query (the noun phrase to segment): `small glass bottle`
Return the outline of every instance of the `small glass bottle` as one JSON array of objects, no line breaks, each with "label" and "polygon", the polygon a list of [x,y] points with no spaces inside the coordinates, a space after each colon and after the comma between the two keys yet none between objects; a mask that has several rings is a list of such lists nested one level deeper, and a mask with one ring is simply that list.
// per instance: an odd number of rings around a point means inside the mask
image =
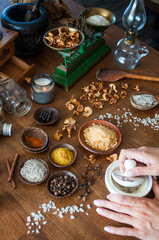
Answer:
[{"label": "small glass bottle", "polygon": [[13,113],[17,116],[22,116],[26,114],[30,109],[32,104],[31,105],[31,101],[27,98],[26,91],[20,86],[12,79],[7,79],[0,82],[0,96],[2,100],[4,108],[8,113]]},{"label": "small glass bottle", "polygon": [[0,135],[7,136],[11,136],[11,134],[12,124],[8,124],[6,123],[4,124],[0,123]]}]

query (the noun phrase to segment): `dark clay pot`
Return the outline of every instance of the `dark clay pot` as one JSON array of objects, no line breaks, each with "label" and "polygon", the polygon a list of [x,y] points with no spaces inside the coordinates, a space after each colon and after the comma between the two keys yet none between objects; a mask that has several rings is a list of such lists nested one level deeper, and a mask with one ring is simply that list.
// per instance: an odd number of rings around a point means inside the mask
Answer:
[{"label": "dark clay pot", "polygon": [[19,32],[19,35],[15,41],[15,49],[16,55],[23,57],[29,57],[37,55],[41,50],[42,45],[43,41],[43,36],[46,30],[48,22],[48,14],[43,7],[39,7],[39,16],[35,20],[28,22],[24,22],[24,18],[25,16],[27,11],[32,9],[33,5],[25,3],[20,3],[22,4],[15,4],[8,7],[3,11],[1,18],[1,22],[3,27]]}]

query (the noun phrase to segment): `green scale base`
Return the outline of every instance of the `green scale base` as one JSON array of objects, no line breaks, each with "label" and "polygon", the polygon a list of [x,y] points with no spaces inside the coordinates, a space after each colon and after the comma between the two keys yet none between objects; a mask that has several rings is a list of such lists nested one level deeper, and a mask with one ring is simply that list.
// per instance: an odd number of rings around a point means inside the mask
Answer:
[{"label": "green scale base", "polygon": [[92,67],[102,58],[106,55],[110,49],[110,47],[106,45],[104,39],[100,38],[102,39],[96,39],[92,41],[92,42],[88,40],[82,44],[77,52],[73,53],[71,57],[67,58],[67,66],[63,64],[62,64],[57,67],[55,72],[51,75],[55,83],[60,86],[65,88],[68,91],[71,86],[74,85],[77,80],[78,80]]}]

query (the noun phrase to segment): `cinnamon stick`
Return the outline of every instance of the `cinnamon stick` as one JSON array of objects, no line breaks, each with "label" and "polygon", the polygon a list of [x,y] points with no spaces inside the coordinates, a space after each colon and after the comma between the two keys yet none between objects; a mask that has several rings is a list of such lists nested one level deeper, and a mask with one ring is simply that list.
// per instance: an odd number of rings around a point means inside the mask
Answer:
[{"label": "cinnamon stick", "polygon": [[[9,175],[11,170],[10,164],[8,159],[6,159],[6,163],[8,171]],[[14,179],[12,178],[11,182],[14,189],[16,188]]]},{"label": "cinnamon stick", "polygon": [[14,172],[17,161],[19,157],[19,155],[17,152],[14,158],[13,162],[10,173],[9,174],[8,181],[10,182],[12,179]]}]

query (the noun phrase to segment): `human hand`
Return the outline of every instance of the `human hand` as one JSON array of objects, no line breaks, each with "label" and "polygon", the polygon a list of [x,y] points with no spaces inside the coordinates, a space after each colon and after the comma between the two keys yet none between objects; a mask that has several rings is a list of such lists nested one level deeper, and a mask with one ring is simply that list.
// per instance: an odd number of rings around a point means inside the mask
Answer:
[{"label": "human hand", "polygon": [[113,194],[109,194],[108,197],[110,201],[106,200],[95,200],[94,205],[98,207],[96,210],[98,214],[105,217],[113,220],[119,222],[131,225],[134,228],[124,227],[118,227],[108,226],[103,229],[110,233],[125,236],[132,236],[140,239],[147,240],[159,240],[159,185],[155,179],[153,182],[153,190],[156,198],[152,199],[140,198],[123,195]]},{"label": "human hand", "polygon": [[159,176],[159,148],[143,147],[141,147],[137,149],[136,148],[128,149],[122,149],[119,156],[119,164],[121,172],[125,173],[124,161],[127,159],[133,159],[141,163],[143,163],[147,165],[145,166],[138,166],[133,169],[127,171],[126,174],[127,177],[131,177],[145,175]]}]

